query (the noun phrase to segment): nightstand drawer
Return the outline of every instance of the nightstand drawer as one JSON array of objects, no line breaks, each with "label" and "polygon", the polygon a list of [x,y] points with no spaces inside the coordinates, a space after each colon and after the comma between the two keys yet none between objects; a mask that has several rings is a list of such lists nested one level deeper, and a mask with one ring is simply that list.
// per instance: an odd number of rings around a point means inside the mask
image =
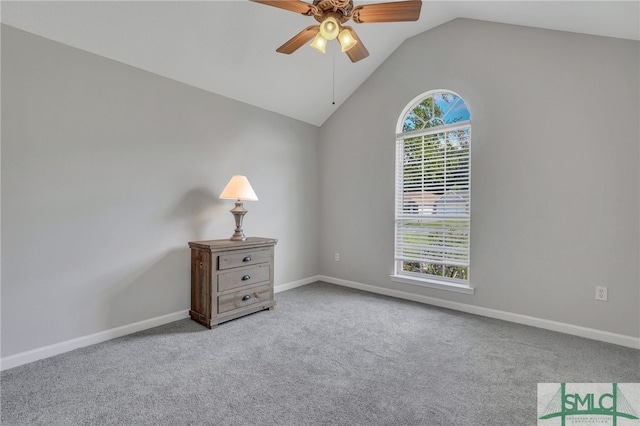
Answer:
[{"label": "nightstand drawer", "polygon": [[258,286],[218,297],[218,313],[222,313],[252,305],[271,301],[271,287],[268,283],[264,285]]},{"label": "nightstand drawer", "polygon": [[218,291],[220,292],[238,287],[261,283],[269,281],[270,277],[270,264],[268,263],[261,264],[246,268],[239,268],[220,273],[218,275]]},{"label": "nightstand drawer", "polygon": [[218,258],[218,269],[222,270],[236,267],[252,265],[271,261],[271,249],[256,249],[256,250],[222,254]]}]

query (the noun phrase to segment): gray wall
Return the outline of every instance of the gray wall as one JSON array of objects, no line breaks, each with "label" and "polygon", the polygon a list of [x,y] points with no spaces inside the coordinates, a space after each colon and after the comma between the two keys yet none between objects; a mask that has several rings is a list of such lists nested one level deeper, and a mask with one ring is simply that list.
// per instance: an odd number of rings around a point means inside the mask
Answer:
[{"label": "gray wall", "polygon": [[[232,174],[247,174],[261,201],[247,203],[246,234],[279,238],[276,254],[276,284],[288,283],[318,274],[633,336],[640,336],[640,209],[639,50],[636,42],[457,19],[405,42],[320,129],[5,26],[2,31],[2,357],[184,309],[189,307],[189,254],[186,243],[195,239],[226,238],[232,233],[231,202],[216,199]],[[472,282],[477,294],[470,296],[394,283],[389,280],[393,267],[394,131],[400,112],[412,98],[430,89],[451,89],[465,98],[472,112]],[[609,287],[609,303],[594,301],[595,285]]]},{"label": "gray wall", "polygon": [[190,280],[188,240],[230,238],[235,224],[229,211],[234,202],[216,198],[233,174],[247,174],[260,200],[246,203],[245,234],[278,238],[275,275],[276,285],[317,275],[318,172],[317,151],[319,128],[216,95],[2,25],[2,357],[189,308]]},{"label": "gray wall", "polygon": [[[321,128],[320,142],[321,230],[320,270],[327,276],[632,336],[640,336],[639,209],[640,177],[639,154],[639,42],[459,19],[408,40],[357,90]],[[431,89],[450,89],[464,97],[472,113],[472,164],[471,285],[477,289],[473,296],[389,282],[393,268],[394,132],[401,111],[416,96]],[[608,286],[609,302],[594,301],[596,285]],[[333,261],[335,251],[340,253],[340,262]]]}]

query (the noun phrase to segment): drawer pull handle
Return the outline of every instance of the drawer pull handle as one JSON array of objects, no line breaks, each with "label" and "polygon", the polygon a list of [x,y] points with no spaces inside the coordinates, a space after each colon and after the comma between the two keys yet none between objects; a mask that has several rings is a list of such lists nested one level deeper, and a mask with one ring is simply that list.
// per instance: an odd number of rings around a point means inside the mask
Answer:
[{"label": "drawer pull handle", "polygon": [[251,256],[247,256],[243,258],[243,262],[250,262],[252,260]]},{"label": "drawer pull handle", "polygon": [[250,275],[245,275],[240,279],[243,281],[249,280],[251,278]]},{"label": "drawer pull handle", "polygon": [[252,298],[251,297],[250,295],[245,295],[242,299],[244,301],[246,301]]}]

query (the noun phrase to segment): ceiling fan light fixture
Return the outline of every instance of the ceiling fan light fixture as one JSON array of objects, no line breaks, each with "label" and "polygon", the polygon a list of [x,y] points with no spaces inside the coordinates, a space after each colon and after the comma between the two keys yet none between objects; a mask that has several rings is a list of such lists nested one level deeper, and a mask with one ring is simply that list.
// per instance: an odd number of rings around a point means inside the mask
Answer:
[{"label": "ceiling fan light fixture", "polygon": [[357,44],[357,41],[349,30],[345,28],[340,32],[338,36],[338,40],[341,46],[341,51],[346,52]]},{"label": "ceiling fan light fixture", "polygon": [[315,37],[313,41],[310,45],[313,48],[323,53],[325,53],[327,42],[327,40],[323,37],[321,33],[318,33]]},{"label": "ceiling fan light fixture", "polygon": [[335,18],[330,16],[323,20],[320,26],[320,33],[325,40],[332,40],[336,38],[339,34],[340,30],[340,26]]},{"label": "ceiling fan light fixture", "polygon": [[354,7],[353,0],[310,0],[249,0],[255,2],[314,18],[321,25],[310,25],[275,50],[284,54],[291,54],[315,37],[310,46],[324,53],[328,41],[338,38],[342,50],[351,61],[355,63],[368,57],[369,53],[362,41],[350,26],[342,26],[350,20],[357,24],[396,22],[406,22],[419,20],[423,0],[402,0],[387,2],[379,2],[384,0],[377,0],[373,3],[361,5]]}]

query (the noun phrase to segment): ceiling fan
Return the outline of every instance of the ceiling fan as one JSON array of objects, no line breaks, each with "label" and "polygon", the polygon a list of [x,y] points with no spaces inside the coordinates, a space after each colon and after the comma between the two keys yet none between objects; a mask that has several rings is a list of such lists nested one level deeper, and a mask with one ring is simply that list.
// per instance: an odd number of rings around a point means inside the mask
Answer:
[{"label": "ceiling fan", "polygon": [[328,41],[337,38],[342,50],[354,63],[367,57],[369,53],[351,26],[342,25],[351,19],[356,23],[373,23],[392,22],[415,21],[419,19],[421,8],[421,0],[412,0],[364,5],[353,7],[353,0],[314,0],[312,4],[299,0],[250,0],[259,3],[276,7],[309,16],[313,16],[320,24],[307,27],[275,50],[280,53],[291,54],[314,37],[314,39],[310,46],[324,53]]}]

